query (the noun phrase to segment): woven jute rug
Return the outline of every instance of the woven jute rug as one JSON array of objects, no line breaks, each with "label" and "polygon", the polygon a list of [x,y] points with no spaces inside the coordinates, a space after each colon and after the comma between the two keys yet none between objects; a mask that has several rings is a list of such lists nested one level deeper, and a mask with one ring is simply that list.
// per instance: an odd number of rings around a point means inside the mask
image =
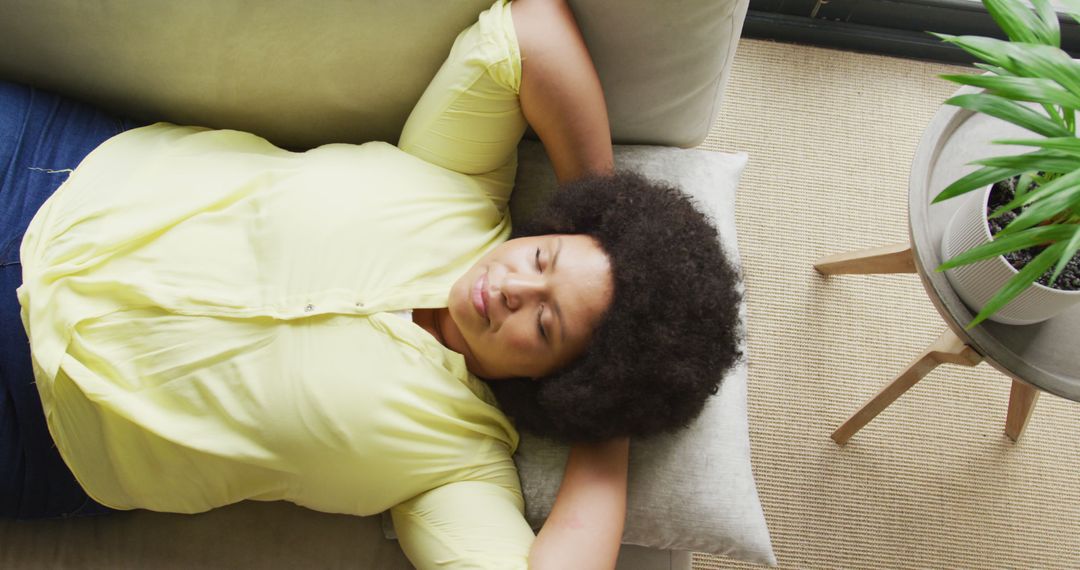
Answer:
[{"label": "woven jute rug", "polygon": [[[907,393],[841,448],[828,435],[946,328],[914,275],[821,277],[811,268],[814,260],[827,254],[907,241],[907,179],[912,158],[923,129],[955,87],[936,75],[972,69],[763,41],[742,40],[720,118],[703,149],[748,151],[751,161],[741,183],[736,212],[748,300],[749,416],[754,470],[781,569],[1080,568],[1080,404],[1043,393],[1019,444],[1003,435],[1010,380],[985,363],[973,369],[943,365]],[[719,557],[694,554],[694,569],[754,568]]]}]

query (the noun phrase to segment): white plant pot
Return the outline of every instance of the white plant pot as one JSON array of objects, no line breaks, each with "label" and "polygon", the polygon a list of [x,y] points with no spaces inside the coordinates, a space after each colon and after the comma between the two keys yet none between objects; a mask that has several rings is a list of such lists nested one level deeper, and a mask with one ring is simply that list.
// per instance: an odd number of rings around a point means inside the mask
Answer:
[{"label": "white plant pot", "polygon": [[[986,304],[1017,271],[1002,255],[994,258],[947,270],[946,276],[961,299],[975,313],[981,310]],[[1046,320],[1060,313],[1080,301],[1080,291],[1064,291],[1034,283],[988,319],[993,321],[1015,325],[1031,324]],[[982,192],[973,192],[955,213],[949,223],[942,240],[942,254],[945,261],[961,253],[992,240],[985,212],[991,189],[989,185]]]}]

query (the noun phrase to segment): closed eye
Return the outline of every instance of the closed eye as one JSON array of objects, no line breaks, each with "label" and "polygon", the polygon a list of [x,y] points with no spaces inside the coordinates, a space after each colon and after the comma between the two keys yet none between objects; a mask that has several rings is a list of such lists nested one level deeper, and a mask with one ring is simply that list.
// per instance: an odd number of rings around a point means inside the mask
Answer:
[{"label": "closed eye", "polygon": [[538,270],[539,271],[543,271],[540,260],[541,249],[539,247],[536,249],[535,260],[536,266]]},{"label": "closed eye", "polygon": [[548,340],[548,336],[542,324],[543,308],[545,308],[541,304],[537,314],[537,325],[539,333],[546,342]]}]

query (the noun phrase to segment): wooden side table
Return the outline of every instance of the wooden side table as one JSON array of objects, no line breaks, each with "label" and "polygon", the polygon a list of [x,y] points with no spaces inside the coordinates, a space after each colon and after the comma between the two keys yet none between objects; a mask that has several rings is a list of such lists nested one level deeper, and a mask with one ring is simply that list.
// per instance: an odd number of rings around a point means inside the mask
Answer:
[{"label": "wooden side table", "polygon": [[[1041,390],[1080,402],[1080,305],[1045,322],[1031,325],[1008,325],[987,321],[970,330],[963,329],[975,314],[962,303],[944,274],[933,270],[942,263],[941,239],[948,222],[964,200],[979,199],[977,191],[935,205],[930,200],[953,181],[975,169],[971,161],[989,156],[1015,153],[1020,147],[990,144],[993,139],[1031,137],[1030,133],[995,118],[944,105],[930,122],[916,150],[909,181],[909,242],[829,256],[817,261],[814,266],[821,274],[918,273],[929,297],[948,327],[904,370],[831,435],[841,445],[938,365],[945,363],[973,366],[984,360],[1013,380],[1004,433],[1015,442],[1020,437]],[[975,92],[974,88],[964,87],[957,94]]]}]

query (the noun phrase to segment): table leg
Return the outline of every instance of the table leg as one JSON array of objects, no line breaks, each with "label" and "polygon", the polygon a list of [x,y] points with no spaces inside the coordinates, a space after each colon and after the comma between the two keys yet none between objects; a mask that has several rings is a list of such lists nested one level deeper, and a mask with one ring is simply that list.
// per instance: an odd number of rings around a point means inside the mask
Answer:
[{"label": "table leg", "polygon": [[1006,434],[1013,442],[1017,441],[1026,426],[1039,395],[1039,390],[1028,384],[1013,379],[1011,390],[1005,429]]},{"label": "table leg", "polygon": [[950,329],[946,329],[933,343],[898,376],[889,383],[876,395],[868,401],[852,416],[848,420],[835,430],[831,437],[839,444],[845,444],[851,437],[916,383],[942,363],[950,363],[968,366],[973,366],[981,362],[982,357],[959,338]]},{"label": "table leg", "polygon": [[867,274],[890,273],[915,273],[916,269],[910,243],[897,244],[831,255],[820,259],[814,264],[814,268],[820,273],[827,275],[834,274]]}]

